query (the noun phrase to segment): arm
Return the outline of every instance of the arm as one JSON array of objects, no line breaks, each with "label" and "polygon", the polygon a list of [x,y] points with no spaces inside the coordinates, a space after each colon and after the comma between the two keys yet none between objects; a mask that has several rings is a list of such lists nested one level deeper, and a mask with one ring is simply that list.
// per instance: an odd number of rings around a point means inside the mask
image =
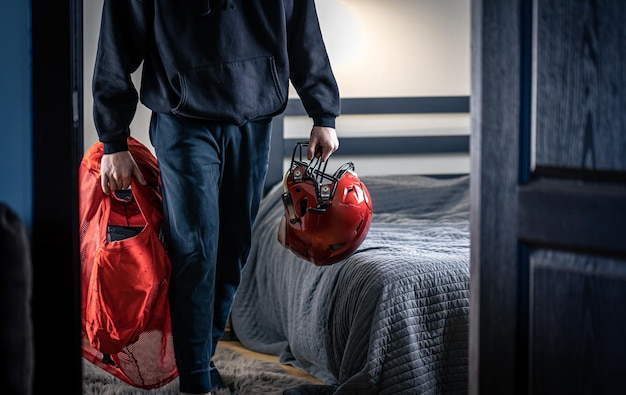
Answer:
[{"label": "arm", "polygon": [[138,93],[131,80],[131,74],[138,69],[146,52],[149,33],[149,28],[153,10],[151,5],[138,0],[105,0],[103,7],[100,31],[92,84],[94,103],[93,109],[95,126],[100,140],[104,145],[104,153],[101,164],[101,181],[103,192],[108,195],[112,190],[127,188],[130,184],[130,177],[135,176],[143,184],[145,180],[128,150],[127,139],[130,134],[129,126],[134,116],[138,101]]},{"label": "arm", "polygon": [[322,36],[314,0],[298,0],[293,2],[293,12],[288,24],[289,38],[290,78],[308,114],[313,120],[313,126],[310,137],[307,155],[311,160],[317,149],[321,150],[322,160],[327,160],[333,152],[338,149],[339,144],[335,128],[335,119],[340,113],[340,98],[338,88]]}]

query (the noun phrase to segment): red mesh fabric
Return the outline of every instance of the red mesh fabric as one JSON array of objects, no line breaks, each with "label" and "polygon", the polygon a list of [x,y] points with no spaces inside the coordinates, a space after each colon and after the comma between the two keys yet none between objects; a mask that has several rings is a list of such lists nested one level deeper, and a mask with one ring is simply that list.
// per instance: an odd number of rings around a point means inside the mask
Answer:
[{"label": "red mesh fabric", "polygon": [[[129,149],[148,183],[144,186],[133,180],[130,199],[124,199],[104,195],[100,185],[100,163],[103,153],[103,145],[97,142],[89,148],[84,155],[79,168],[79,209],[80,231],[82,339],[82,353],[83,357],[132,386],[143,389],[152,389],[161,387],[175,379],[178,375],[175,363],[169,312],[168,290],[171,271],[171,264],[160,236],[163,219],[158,168],[156,159],[148,148],[130,136],[128,140]],[[140,227],[141,233],[118,241],[107,241],[107,225]]]}]

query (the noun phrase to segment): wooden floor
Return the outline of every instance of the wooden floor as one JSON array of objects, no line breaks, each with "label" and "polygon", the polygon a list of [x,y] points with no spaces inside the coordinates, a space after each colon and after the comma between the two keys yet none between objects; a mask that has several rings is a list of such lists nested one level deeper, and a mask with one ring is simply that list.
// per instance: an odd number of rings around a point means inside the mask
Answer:
[{"label": "wooden floor", "polygon": [[297,377],[306,379],[317,384],[323,384],[323,382],[316,378],[301,370],[288,365],[280,364],[278,356],[260,353],[249,350],[237,341],[227,340],[229,341],[221,341],[218,343],[218,347],[226,347],[238,352],[247,358],[249,358],[274,363],[282,368],[291,375]]}]

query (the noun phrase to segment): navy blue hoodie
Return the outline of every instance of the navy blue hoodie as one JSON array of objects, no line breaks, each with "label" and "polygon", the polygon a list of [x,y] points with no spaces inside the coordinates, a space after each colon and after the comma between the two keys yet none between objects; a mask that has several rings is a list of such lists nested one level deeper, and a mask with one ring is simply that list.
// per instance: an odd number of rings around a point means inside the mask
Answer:
[{"label": "navy blue hoodie", "polygon": [[[252,119],[280,114],[286,107],[290,79],[314,125],[333,127],[340,112],[339,92],[330,64],[319,26],[314,0],[105,0],[103,8],[93,81],[94,120],[100,141],[104,143],[105,153],[127,150],[126,138],[139,100],[152,111],[240,125]],[[142,65],[142,75],[139,93],[131,81],[131,74]]]}]

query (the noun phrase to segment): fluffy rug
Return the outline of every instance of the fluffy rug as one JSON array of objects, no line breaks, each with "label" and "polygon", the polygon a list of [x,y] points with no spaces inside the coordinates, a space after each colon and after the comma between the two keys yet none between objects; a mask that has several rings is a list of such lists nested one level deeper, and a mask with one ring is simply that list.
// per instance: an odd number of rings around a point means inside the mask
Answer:
[{"label": "fluffy rug", "polygon": [[[279,366],[270,362],[248,359],[239,353],[226,347],[218,347],[214,359],[214,363],[219,370],[226,385],[228,385],[231,391],[219,391],[217,395],[259,395],[263,394],[274,395],[282,394],[286,389],[310,382],[302,378],[292,376]],[[83,359],[83,395],[135,395],[139,394],[162,395],[178,395],[178,378],[161,388],[148,391],[132,387],[96,366]]]}]

